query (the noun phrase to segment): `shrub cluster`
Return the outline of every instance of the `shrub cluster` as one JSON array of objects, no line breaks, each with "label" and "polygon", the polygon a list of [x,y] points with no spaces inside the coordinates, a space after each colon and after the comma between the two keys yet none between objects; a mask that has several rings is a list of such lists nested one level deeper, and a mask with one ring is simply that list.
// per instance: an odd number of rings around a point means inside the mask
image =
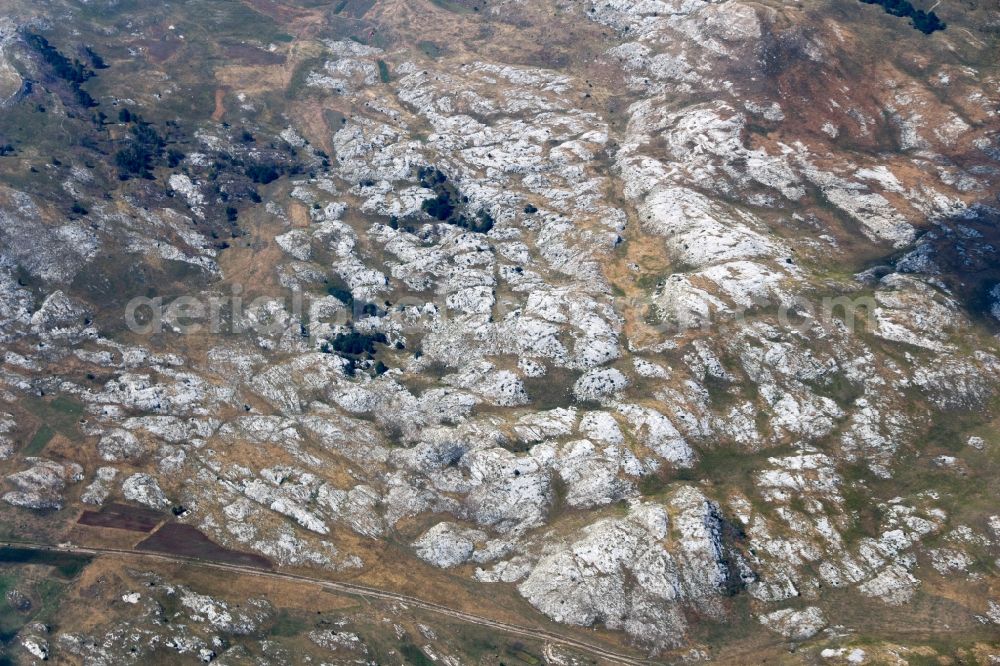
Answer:
[{"label": "shrub cluster", "polygon": [[456,186],[450,182],[445,174],[435,167],[420,167],[417,174],[419,181],[423,187],[433,190],[436,196],[423,202],[422,210],[435,219],[478,233],[488,233],[494,225],[494,221],[491,215],[485,210],[480,210],[471,215],[466,213],[465,206],[468,202],[468,198],[461,195]]},{"label": "shrub cluster", "polygon": [[[24,35],[26,43],[39,54],[44,63],[48,66],[54,76],[67,82],[77,102],[83,107],[87,108],[97,106],[97,102],[84,90],[79,86],[96,74],[77,58],[70,60],[49,43],[46,38],[36,33],[29,32]],[[104,67],[104,62],[97,57],[98,67]],[[97,55],[90,51],[92,60]]]}]

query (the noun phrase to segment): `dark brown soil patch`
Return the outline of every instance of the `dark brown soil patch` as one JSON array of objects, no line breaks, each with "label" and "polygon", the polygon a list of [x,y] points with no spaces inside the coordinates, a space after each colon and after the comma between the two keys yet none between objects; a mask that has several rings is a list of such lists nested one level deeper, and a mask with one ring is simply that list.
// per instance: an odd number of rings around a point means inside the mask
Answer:
[{"label": "dark brown soil patch", "polygon": [[159,552],[193,558],[262,569],[272,569],[272,563],[268,559],[258,555],[225,548],[215,543],[194,526],[178,523],[167,523],[163,527],[136,546],[136,550]]},{"label": "dark brown soil patch", "polygon": [[237,61],[243,65],[249,65],[264,66],[282,64],[286,61],[286,57],[280,53],[274,53],[252,46],[241,44],[226,44],[224,48],[227,58]]},{"label": "dark brown soil patch", "polygon": [[151,532],[166,516],[159,512],[145,508],[113,503],[103,507],[98,511],[84,511],[77,521],[81,525],[129,530],[139,532]]}]

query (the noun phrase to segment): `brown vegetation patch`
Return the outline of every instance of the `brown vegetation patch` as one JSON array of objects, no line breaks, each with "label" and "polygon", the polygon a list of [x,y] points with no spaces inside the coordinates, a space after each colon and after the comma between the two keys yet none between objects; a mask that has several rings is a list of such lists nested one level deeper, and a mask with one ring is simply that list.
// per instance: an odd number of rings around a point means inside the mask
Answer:
[{"label": "brown vegetation patch", "polygon": [[175,38],[163,37],[164,38],[147,40],[141,43],[149,59],[152,63],[162,64],[176,54],[184,43]]},{"label": "brown vegetation patch", "polygon": [[286,24],[316,16],[316,13],[303,8],[294,6],[286,3],[277,2],[273,0],[245,0],[245,4],[250,7],[255,11],[265,15],[273,19],[280,24]]},{"label": "brown vegetation patch", "polygon": [[228,44],[224,46],[224,51],[227,57],[246,65],[272,65],[283,64],[286,59],[284,54],[265,50],[254,46],[243,44]]},{"label": "brown vegetation patch", "polygon": [[224,105],[225,89],[220,88],[215,91],[214,99],[215,101],[215,107],[211,117],[213,121],[220,122],[226,110]]}]

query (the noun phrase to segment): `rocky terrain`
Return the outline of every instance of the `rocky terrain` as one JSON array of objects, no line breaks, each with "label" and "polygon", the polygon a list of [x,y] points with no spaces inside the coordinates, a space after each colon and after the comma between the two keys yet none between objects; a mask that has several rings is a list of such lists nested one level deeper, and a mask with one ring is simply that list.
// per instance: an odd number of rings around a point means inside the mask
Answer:
[{"label": "rocky terrain", "polygon": [[[794,663],[1000,663],[1000,438],[997,389],[1000,382],[1000,73],[996,57],[1000,12],[992,2],[937,2],[940,29],[921,3],[901,17],[857,0],[361,1],[188,0],[170,3],[15,1],[0,22],[0,530],[6,542],[91,545],[224,562],[238,554],[311,579],[348,580],[591,642],[652,662],[778,660]],[[18,611],[20,600],[50,594],[42,564],[0,564],[9,609],[0,614],[3,661],[99,664],[178,659],[222,663],[589,663],[606,657],[498,638],[399,605],[331,606],[312,619],[301,589],[211,585],[180,565],[98,557],[58,581],[59,596]],[[8,582],[24,566],[40,580],[33,591]]]}]

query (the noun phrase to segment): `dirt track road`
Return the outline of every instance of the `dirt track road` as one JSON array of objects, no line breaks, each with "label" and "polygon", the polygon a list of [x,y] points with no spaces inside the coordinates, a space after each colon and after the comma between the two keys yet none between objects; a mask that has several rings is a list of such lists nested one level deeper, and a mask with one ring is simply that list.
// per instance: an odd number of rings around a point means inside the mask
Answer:
[{"label": "dirt track road", "polygon": [[591,643],[542,630],[499,621],[458,610],[411,596],[353,583],[331,581],[295,574],[215,562],[161,553],[137,551],[122,549],[80,546],[72,544],[53,545],[30,542],[8,541],[0,545],[9,547],[97,556],[108,556],[156,560],[174,563],[178,562],[235,573],[316,586],[334,593],[399,602],[471,624],[571,648],[588,653],[609,663],[642,666],[654,663],[618,653]]}]

